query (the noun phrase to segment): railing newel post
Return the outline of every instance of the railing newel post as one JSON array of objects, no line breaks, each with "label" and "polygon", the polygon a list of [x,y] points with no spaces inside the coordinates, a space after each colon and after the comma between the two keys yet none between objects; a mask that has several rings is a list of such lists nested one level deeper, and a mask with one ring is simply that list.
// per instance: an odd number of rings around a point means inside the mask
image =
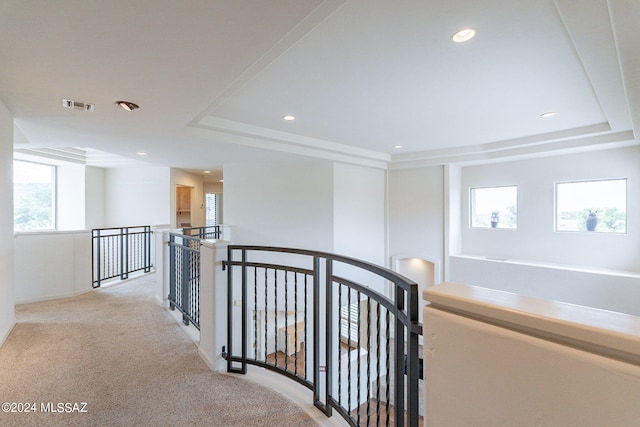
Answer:
[{"label": "railing newel post", "polygon": [[231,315],[232,311],[232,301],[233,295],[232,290],[233,286],[232,281],[232,259],[233,255],[231,246],[227,246],[227,251],[227,319],[227,359],[227,372],[232,372],[232,364],[231,357],[233,353],[232,338],[233,327]]},{"label": "railing newel post", "polygon": [[190,285],[189,274],[190,274],[189,269],[190,253],[185,249],[189,243],[186,239],[187,245],[184,245],[185,241],[183,237],[183,247],[181,248],[182,256],[182,278],[181,297],[180,306],[183,310],[183,322],[185,325],[189,325],[189,321],[187,316],[184,310],[188,310],[187,306],[189,299],[189,289]]},{"label": "railing newel post", "polygon": [[318,384],[319,378],[319,336],[320,332],[319,327],[319,309],[318,305],[319,299],[320,279],[319,275],[320,269],[320,259],[318,256],[314,256],[313,261],[313,382],[314,402],[314,406],[319,407],[320,400]]},{"label": "railing newel post", "polygon": [[242,278],[241,299],[242,333],[241,337],[242,337],[241,353],[242,357],[241,374],[247,374],[247,302],[247,256],[247,252],[244,248],[242,251]]},{"label": "railing newel post", "polygon": [[[96,250],[92,255],[92,263],[95,259],[97,266],[95,271],[94,269],[94,274],[98,275],[96,280],[94,277],[93,288],[100,287],[101,277],[101,257],[102,259],[100,232],[102,231],[99,229],[92,231],[92,237],[95,239],[95,243],[92,241],[92,250],[95,246]],[[93,232],[96,232],[96,237],[93,237]]]},{"label": "railing newel post", "polygon": [[325,279],[326,299],[325,330],[326,337],[325,346],[325,361],[326,365],[325,380],[326,389],[325,394],[326,403],[323,411],[329,418],[332,414],[332,408],[329,403],[332,393],[332,372],[333,366],[332,362],[333,346],[332,319],[331,319],[333,311],[332,291],[333,285],[333,260],[329,258],[325,258],[326,266],[326,275]]},{"label": "railing newel post", "polygon": [[169,236],[169,270],[170,268],[169,279],[170,283],[169,288],[169,297],[170,307],[173,311],[175,309],[176,293],[176,257],[175,236],[171,233]]},{"label": "railing newel post", "polygon": [[395,426],[404,427],[404,386],[405,382],[404,375],[404,368],[400,370],[400,366],[404,367],[405,353],[405,326],[402,322],[400,317],[404,309],[405,291],[395,285],[396,311],[394,318],[395,334],[394,356],[395,366],[395,376],[394,380],[395,384],[394,391],[395,419]]}]

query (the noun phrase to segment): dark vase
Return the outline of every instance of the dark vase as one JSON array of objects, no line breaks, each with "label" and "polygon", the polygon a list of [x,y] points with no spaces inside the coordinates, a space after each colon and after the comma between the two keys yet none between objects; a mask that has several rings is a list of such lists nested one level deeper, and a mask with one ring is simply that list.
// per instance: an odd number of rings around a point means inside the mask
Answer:
[{"label": "dark vase", "polygon": [[586,227],[587,231],[595,231],[596,227],[598,223],[597,212],[589,211],[589,213],[586,220]]},{"label": "dark vase", "polygon": [[496,228],[499,222],[499,213],[497,212],[493,212],[491,216],[491,220],[490,223],[492,228]]}]

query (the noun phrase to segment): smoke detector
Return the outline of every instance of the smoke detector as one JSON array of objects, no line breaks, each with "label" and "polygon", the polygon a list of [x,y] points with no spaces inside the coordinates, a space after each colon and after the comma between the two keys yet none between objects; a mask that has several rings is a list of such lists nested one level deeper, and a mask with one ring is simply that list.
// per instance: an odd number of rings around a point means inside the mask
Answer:
[{"label": "smoke detector", "polygon": [[62,99],[62,103],[63,107],[67,108],[92,112],[94,111],[95,105],[77,101],[66,99]]}]

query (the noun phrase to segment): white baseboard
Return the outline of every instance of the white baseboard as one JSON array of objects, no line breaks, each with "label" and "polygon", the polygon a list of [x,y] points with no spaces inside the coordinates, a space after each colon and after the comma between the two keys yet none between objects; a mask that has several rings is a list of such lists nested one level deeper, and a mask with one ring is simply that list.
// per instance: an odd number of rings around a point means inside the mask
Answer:
[{"label": "white baseboard", "polygon": [[93,291],[92,287],[91,289],[86,289],[63,294],[30,298],[15,301],[15,305],[34,303],[40,302],[60,299],[73,297],[88,293]]},{"label": "white baseboard", "polygon": [[16,324],[15,317],[14,317],[9,328],[7,328],[6,332],[1,336],[0,337],[0,349],[12,331]]},{"label": "white baseboard", "polygon": [[198,353],[201,358],[211,371],[218,372],[219,372],[223,371],[224,367],[222,363],[213,361],[202,351],[200,347],[198,347]]},{"label": "white baseboard", "polygon": [[295,381],[291,380],[284,376],[259,367],[249,365],[247,371],[246,375],[227,373],[226,370],[219,373],[254,382],[267,387],[276,392],[289,399],[304,410],[319,426],[330,427],[341,427],[350,425],[339,414],[335,413],[330,417],[328,417],[313,405],[313,392]]}]

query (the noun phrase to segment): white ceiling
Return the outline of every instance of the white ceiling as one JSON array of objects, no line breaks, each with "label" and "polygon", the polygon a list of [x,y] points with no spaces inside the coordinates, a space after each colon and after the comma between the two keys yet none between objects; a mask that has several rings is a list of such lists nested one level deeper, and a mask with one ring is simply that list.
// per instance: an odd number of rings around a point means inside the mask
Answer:
[{"label": "white ceiling", "polygon": [[[0,98],[14,115],[17,128],[16,148],[83,147],[158,165],[201,171],[220,169],[225,162],[283,160],[310,156],[382,167],[398,168],[450,162],[464,163],[634,144],[640,121],[640,0],[444,0],[225,0],[60,0],[52,3],[33,0],[1,0],[0,5]],[[464,27],[475,27],[478,36],[463,45],[451,42],[452,33]],[[62,108],[62,98],[95,104],[94,113]],[[138,103],[141,109],[128,113],[115,105],[117,99]],[[544,111],[557,111],[557,117],[540,117]],[[284,114],[296,115],[295,122],[282,121]],[[137,150],[150,153],[145,159],[137,157]]]}]

